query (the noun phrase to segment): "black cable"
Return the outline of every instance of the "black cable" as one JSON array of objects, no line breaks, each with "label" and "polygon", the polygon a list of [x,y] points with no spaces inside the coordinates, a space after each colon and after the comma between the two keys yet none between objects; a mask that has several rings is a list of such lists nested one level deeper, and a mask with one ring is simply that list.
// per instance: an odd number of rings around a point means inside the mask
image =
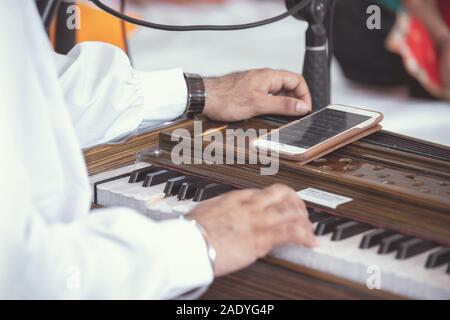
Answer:
[{"label": "black cable", "polygon": [[[121,19],[121,30],[125,53],[126,53],[130,61],[131,65],[133,65],[129,46],[128,39],[126,31],[126,26],[125,21]],[[126,4],[125,0],[120,0],[120,10],[121,14],[125,14],[125,10]]]},{"label": "black cable", "polygon": [[134,18],[121,13],[102,3],[101,0],[89,0],[100,9],[118,18],[133,24],[154,29],[169,31],[222,31],[239,30],[253,28],[276,22],[295,14],[312,2],[312,0],[303,0],[282,14],[271,18],[251,23],[232,25],[195,25],[177,26],[154,23]]}]

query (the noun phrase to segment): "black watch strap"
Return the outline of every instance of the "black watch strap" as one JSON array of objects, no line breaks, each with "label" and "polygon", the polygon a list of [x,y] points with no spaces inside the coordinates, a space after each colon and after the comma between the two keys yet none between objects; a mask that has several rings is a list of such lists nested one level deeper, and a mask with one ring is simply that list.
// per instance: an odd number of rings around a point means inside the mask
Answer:
[{"label": "black watch strap", "polygon": [[187,84],[188,92],[187,104],[185,114],[189,116],[193,116],[202,113],[205,106],[206,99],[206,95],[204,82],[202,77],[197,74],[185,73],[184,76]]}]

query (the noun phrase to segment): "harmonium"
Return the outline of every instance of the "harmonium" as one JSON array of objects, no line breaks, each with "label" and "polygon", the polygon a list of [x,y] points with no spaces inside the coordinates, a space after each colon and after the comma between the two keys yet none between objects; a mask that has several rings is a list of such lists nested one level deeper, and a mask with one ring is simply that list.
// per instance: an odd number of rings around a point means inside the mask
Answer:
[{"label": "harmonium", "polygon": [[[314,224],[320,245],[313,249],[292,245],[281,246],[248,268],[227,276],[216,279],[202,299],[450,299],[450,148],[386,131],[379,131],[304,165],[291,161],[279,160],[276,174],[260,174],[268,163],[250,163],[248,144],[236,145],[233,161],[219,161],[210,163],[197,159],[205,150],[214,148],[216,158],[223,158],[222,150],[230,144],[228,132],[275,129],[283,123],[278,118],[258,118],[236,123],[219,123],[200,118],[180,120],[153,130],[136,135],[121,143],[102,145],[84,151],[93,190],[93,208],[108,206],[130,206],[148,217],[158,220],[179,218],[203,201],[234,189],[245,188],[260,188],[276,183],[288,185],[304,196],[310,219]],[[189,161],[173,161],[174,151],[180,148],[181,140],[184,146],[183,159]]]}]

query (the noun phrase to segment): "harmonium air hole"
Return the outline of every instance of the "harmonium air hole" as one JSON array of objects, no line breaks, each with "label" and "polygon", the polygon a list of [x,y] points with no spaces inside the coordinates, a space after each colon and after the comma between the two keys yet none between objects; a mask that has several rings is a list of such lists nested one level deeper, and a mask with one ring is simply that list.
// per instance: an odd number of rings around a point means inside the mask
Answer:
[{"label": "harmonium air hole", "polygon": [[327,170],[333,170],[333,168],[331,166],[327,165],[323,165],[319,168]]},{"label": "harmonium air hole", "polygon": [[347,164],[348,165],[346,165],[342,168],[345,170],[351,170],[355,169],[355,167]]},{"label": "harmonium air hole", "polygon": [[421,186],[425,183],[420,181],[416,181],[411,184],[414,186]]},{"label": "harmonium air hole", "polygon": [[326,163],[327,161],[327,159],[323,158],[319,158],[312,161],[315,163]]},{"label": "harmonium air hole", "polygon": [[338,160],[340,161],[338,162],[348,164],[352,162],[352,159],[346,158],[342,158]]},{"label": "harmonium air hole", "polygon": [[383,184],[394,185],[395,183],[396,182],[389,180],[385,180],[387,181],[383,181]]},{"label": "harmonium air hole", "polygon": [[425,189],[420,189],[420,192],[424,193],[428,193],[432,192],[428,189],[424,188]]},{"label": "harmonium air hole", "polygon": [[384,167],[379,165],[375,165],[373,168],[373,170],[378,171],[384,169]]},{"label": "harmonium air hole", "polygon": [[385,173],[381,173],[383,174],[378,174],[377,177],[383,179],[390,177],[389,176],[389,174]]},{"label": "harmonium air hole", "polygon": [[360,173],[356,173],[352,175],[355,177],[359,177],[358,178],[364,177],[364,174]]}]

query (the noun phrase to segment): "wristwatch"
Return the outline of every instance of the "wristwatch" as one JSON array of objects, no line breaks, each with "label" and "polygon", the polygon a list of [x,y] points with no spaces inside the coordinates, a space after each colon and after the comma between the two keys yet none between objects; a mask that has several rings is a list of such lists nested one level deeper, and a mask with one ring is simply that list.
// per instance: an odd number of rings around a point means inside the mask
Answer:
[{"label": "wristwatch", "polygon": [[206,98],[206,94],[205,87],[203,79],[200,75],[196,74],[188,73],[184,73],[185,78],[188,90],[188,95],[186,108],[185,113],[188,117],[192,117],[198,114],[202,113],[205,106]]}]

